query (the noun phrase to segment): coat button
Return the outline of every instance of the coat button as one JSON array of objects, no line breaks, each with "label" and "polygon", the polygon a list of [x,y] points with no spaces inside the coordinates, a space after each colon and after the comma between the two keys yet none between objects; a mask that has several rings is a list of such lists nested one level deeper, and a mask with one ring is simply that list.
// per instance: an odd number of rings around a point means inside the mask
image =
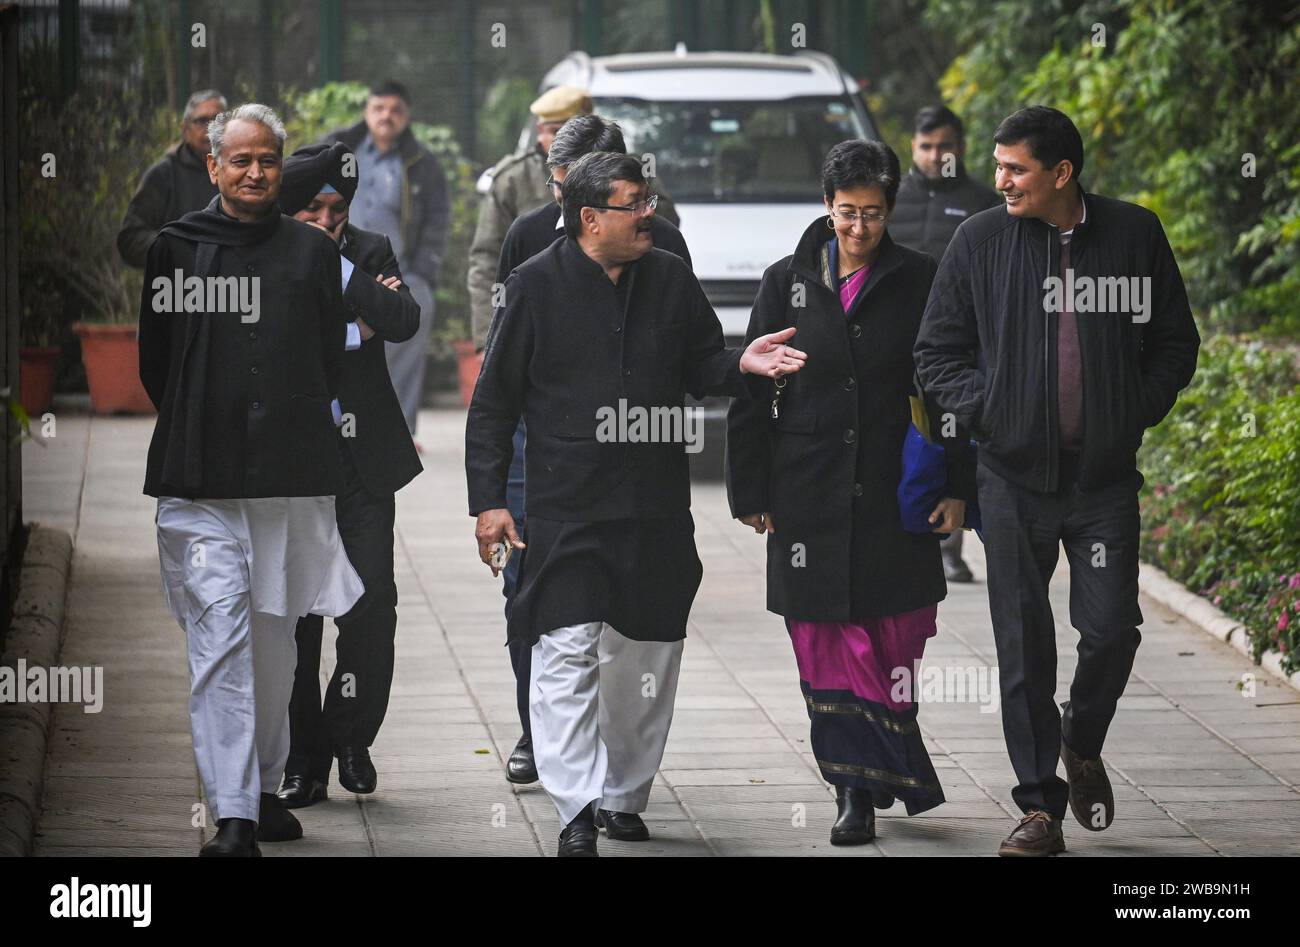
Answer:
[{"label": "coat button", "polygon": [[261,405],[260,401],[252,401],[252,409],[260,409]]},{"label": "coat button", "polygon": [[626,369],[622,372],[624,376],[630,376],[632,372],[631,371],[630,369]]},{"label": "coat button", "polygon": [[256,271],[256,267],[251,263],[246,265],[246,268],[249,273],[252,273]]},{"label": "coat button", "polygon": [[843,435],[843,441],[847,444],[853,444],[856,440],[856,434],[854,429],[846,429]]},{"label": "coat button", "polygon": [[855,389],[856,385],[856,381],[853,377],[848,377],[845,381],[843,385],[844,390],[851,391]]},{"label": "coat button", "polygon": [[250,330],[248,337],[252,340],[256,340],[258,338],[257,334],[255,330]]},{"label": "coat button", "polygon": [[621,333],[623,327],[619,326],[614,329],[615,334],[617,334]]},{"label": "coat button", "polygon": [[853,489],[853,493],[855,497],[861,497],[864,491],[862,485],[859,483],[855,483]]},{"label": "coat button", "polygon": [[850,333],[853,338],[860,338],[862,334],[862,326],[856,323],[850,326]]},{"label": "coat button", "polygon": [[251,374],[258,374],[258,367],[256,366],[252,366],[250,370]]}]

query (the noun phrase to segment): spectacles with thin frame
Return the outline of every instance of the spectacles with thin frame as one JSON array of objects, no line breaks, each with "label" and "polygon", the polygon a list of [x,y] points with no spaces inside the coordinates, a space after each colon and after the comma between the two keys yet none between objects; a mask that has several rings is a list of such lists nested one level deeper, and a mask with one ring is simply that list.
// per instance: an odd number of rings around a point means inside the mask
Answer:
[{"label": "spectacles with thin frame", "polygon": [[545,187],[552,192],[558,192],[562,191],[562,183],[556,180],[552,173],[547,179],[545,183]]},{"label": "spectacles with thin frame", "polygon": [[615,210],[619,211],[630,212],[636,215],[641,215],[648,209],[652,211],[656,209],[659,199],[659,195],[651,195],[645,199],[626,206],[594,204],[590,205],[585,205],[594,209]]},{"label": "spectacles with thin frame", "polygon": [[881,226],[887,219],[888,215],[877,211],[871,211],[861,214],[844,212],[837,209],[831,209],[830,215],[841,222],[852,226],[854,222],[861,221],[864,227]]},{"label": "spectacles with thin frame", "polygon": [[191,118],[190,121],[195,124],[200,126],[207,127],[216,116],[197,116]]}]

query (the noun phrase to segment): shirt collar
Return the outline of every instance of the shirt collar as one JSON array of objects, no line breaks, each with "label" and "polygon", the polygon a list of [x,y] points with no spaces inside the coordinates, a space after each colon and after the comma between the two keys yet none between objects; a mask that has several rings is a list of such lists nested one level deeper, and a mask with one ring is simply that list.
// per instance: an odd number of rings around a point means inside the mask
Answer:
[{"label": "shirt collar", "polygon": [[1074,231],[1086,221],[1087,217],[1087,202],[1081,189],[1080,196],[1083,209],[1083,214],[1079,222],[1071,230],[1060,232],[1059,236],[1064,239],[1072,238]]}]

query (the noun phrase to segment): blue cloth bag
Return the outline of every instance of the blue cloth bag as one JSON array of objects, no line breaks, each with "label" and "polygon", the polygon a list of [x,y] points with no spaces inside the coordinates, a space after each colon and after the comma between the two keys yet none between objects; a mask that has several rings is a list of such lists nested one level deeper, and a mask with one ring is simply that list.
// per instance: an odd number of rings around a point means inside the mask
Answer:
[{"label": "blue cloth bag", "polygon": [[[902,476],[896,492],[903,528],[911,533],[931,533],[935,525],[929,521],[929,516],[942,498],[952,494],[947,489],[948,477],[944,447],[930,439],[930,426],[922,398],[918,395],[910,396],[912,416],[902,447]],[[964,526],[978,531],[982,526],[977,499],[973,497],[967,501]],[[975,451],[975,444],[972,440],[971,445]]]}]

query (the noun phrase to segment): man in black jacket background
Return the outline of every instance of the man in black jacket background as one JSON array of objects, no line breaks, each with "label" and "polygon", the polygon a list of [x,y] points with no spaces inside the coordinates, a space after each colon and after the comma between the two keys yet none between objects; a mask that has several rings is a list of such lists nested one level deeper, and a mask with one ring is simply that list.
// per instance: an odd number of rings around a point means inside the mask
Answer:
[{"label": "man in black jacket background", "polygon": [[319,676],[323,618],[313,613],[300,618],[297,625],[298,661],[290,709],[291,743],[284,784],[278,795],[288,808],[304,807],[325,798],[333,758],[338,757],[340,783],[352,793],[373,793],[378,779],[368,751],[385,716],[393,673],[397,594],[394,576],[395,493],[422,471],[390,379],[383,344],[404,343],[416,333],[420,310],[405,285],[388,237],[350,226],[348,209],[357,184],[355,159],[343,143],[303,147],[285,160],[281,210],[324,230],[339,245],[349,335],[335,411],[343,484],[335,499],[338,528],[349,559],[365,583],[365,593],[352,609],[337,619],[336,664],[322,707]]},{"label": "man in black jacket background", "polygon": [[[1035,105],[1008,116],[994,133],[997,183],[1006,205],[976,214],[959,227],[939,267],[914,350],[921,382],[943,410],[974,431],[980,446],[977,480],[987,558],[990,607],[998,653],[1004,733],[1018,781],[1012,796],[1026,815],[999,849],[1001,855],[1050,855],[1065,849],[1060,825],[1068,803],[1078,821],[1091,831],[1107,828],[1114,815],[1113,796],[1100,753],[1139,644],[1138,565],[1139,516],[1136,453],[1146,428],[1161,422],[1194,372],[1199,339],[1177,264],[1157,216],[1142,207],[1084,192],[1078,181],[1084,160],[1082,139],[1067,115]],[[1071,570],[1070,619],[1080,634],[1078,660],[1063,717],[1054,703],[1057,655],[1048,585],[1063,542]],[[1068,784],[1055,775],[1058,754],[1065,765]]]},{"label": "man in black jacket background", "polygon": [[[1001,198],[993,189],[972,180],[967,173],[963,161],[966,143],[963,123],[957,115],[944,106],[930,106],[919,110],[914,119],[914,131],[911,139],[912,167],[901,183],[889,226],[894,241],[929,254],[938,264],[960,223],[972,214],[1002,204]],[[960,555],[964,533],[959,530],[942,539],[940,545],[946,579],[950,582],[967,583],[972,581],[972,574]]]},{"label": "man in black jacket background", "polygon": [[117,239],[117,246],[122,259],[131,266],[143,269],[150,245],[164,224],[206,207],[218,192],[209,175],[205,158],[211,151],[208,130],[209,122],[227,107],[227,100],[215,89],[206,89],[191,95],[184,110],[181,141],[169,148],[163,157],[146,171],[126,211]]}]

